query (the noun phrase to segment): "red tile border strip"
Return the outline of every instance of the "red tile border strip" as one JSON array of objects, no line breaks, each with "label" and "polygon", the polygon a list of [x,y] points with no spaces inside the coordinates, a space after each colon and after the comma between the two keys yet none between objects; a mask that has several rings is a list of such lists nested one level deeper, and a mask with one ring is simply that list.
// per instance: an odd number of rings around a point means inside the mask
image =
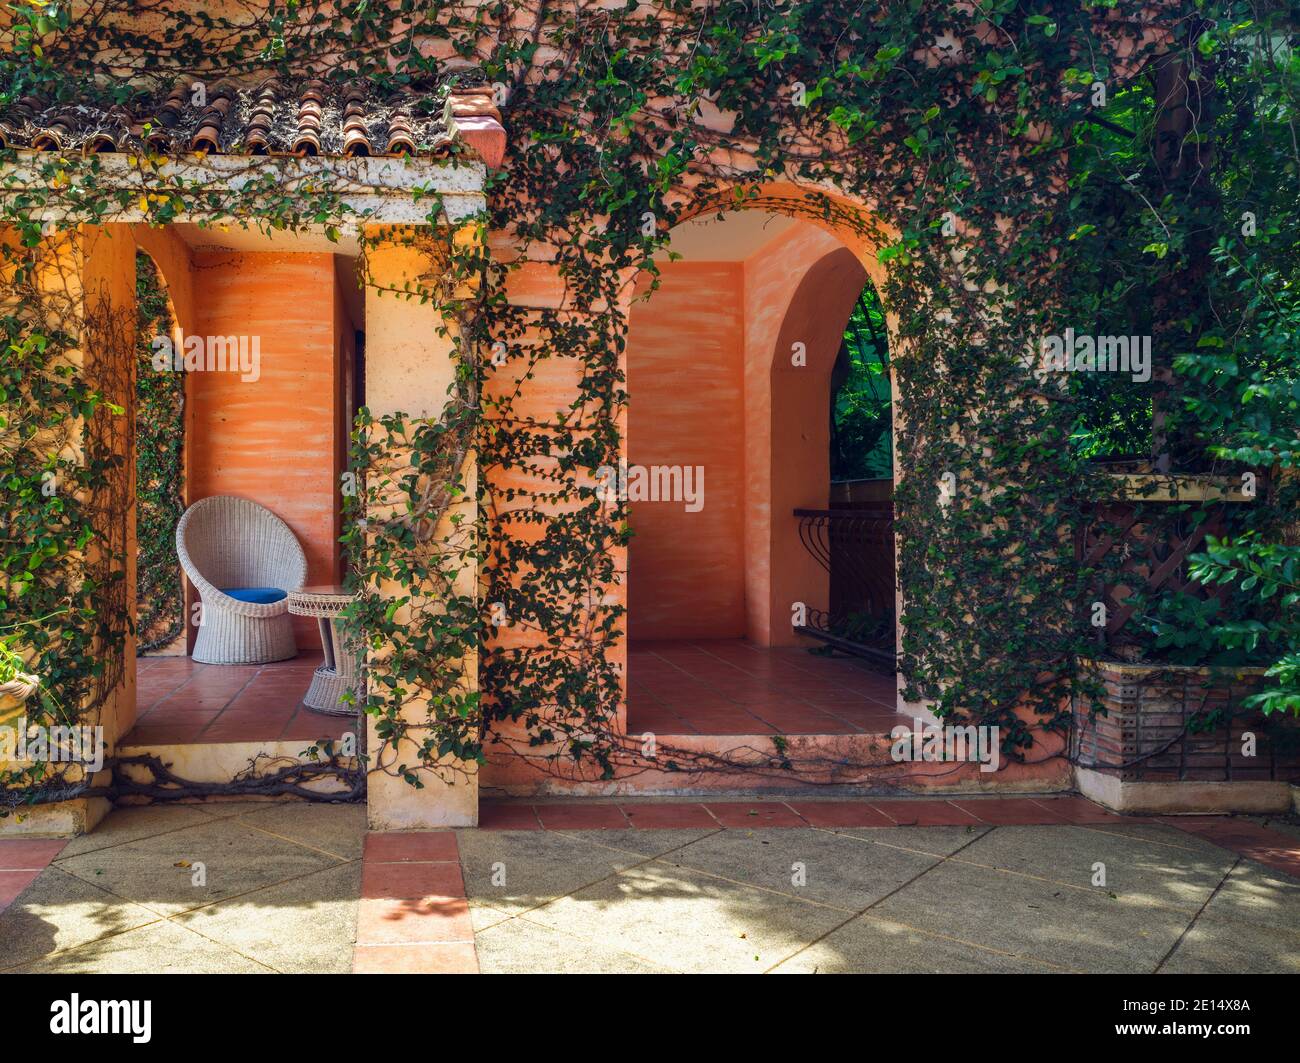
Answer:
[{"label": "red tile border strip", "polygon": [[634,801],[532,802],[481,802],[480,829],[494,830],[706,829],[719,827],[733,829],[816,827],[826,829],[875,828],[902,826],[1080,825],[1109,822],[1123,818],[1079,796],[1030,798],[1025,797],[952,799],[867,799],[834,801],[788,800],[669,802]]},{"label": "red tile border strip", "polygon": [[14,838],[0,840],[0,913],[4,910],[29,886],[63,849],[67,843],[67,839],[35,839]]},{"label": "red tile border strip", "polygon": [[1162,816],[1160,822],[1203,838],[1213,844],[1300,880],[1300,839],[1270,829],[1246,820],[1228,816]]},{"label": "red tile border strip", "polygon": [[367,833],[362,868],[362,882],[353,965],[353,973],[422,974],[478,974],[479,968],[455,833],[449,831]]}]

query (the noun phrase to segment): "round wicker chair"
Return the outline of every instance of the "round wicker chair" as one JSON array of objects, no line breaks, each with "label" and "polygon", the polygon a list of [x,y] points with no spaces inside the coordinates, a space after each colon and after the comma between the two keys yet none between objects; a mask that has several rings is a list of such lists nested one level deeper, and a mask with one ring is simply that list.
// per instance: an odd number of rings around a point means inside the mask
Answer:
[{"label": "round wicker chair", "polygon": [[298,590],[306,582],[307,562],[301,546],[286,522],[255,502],[231,496],[213,496],[193,503],[177,524],[176,547],[181,565],[202,599],[202,618],[192,656],[195,661],[212,664],[257,664],[289,659],[297,653],[286,596],[264,603],[242,600],[225,592],[244,588]]}]

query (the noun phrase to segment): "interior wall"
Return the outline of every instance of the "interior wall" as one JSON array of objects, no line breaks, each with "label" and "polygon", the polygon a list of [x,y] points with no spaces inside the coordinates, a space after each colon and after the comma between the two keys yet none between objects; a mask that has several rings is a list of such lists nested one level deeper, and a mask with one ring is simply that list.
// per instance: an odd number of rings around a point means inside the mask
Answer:
[{"label": "interior wall", "polygon": [[[772,518],[769,541],[771,645],[797,644],[803,639],[791,626],[792,605],[797,601],[824,612],[830,608],[829,574],[803,546],[794,509],[827,509],[830,501],[830,396],[832,371],[852,309],[868,278],[853,252],[839,245],[816,259],[795,288],[775,342],[771,370],[770,494]],[[792,363],[791,350],[795,343],[804,345],[805,364]]]},{"label": "interior wall", "polygon": [[728,638],[745,635],[744,476],[744,278],[740,262],[663,262],[661,288],[648,300],[632,304],[628,367],[629,394],[627,452],[629,466],[701,466],[704,471],[703,508],[690,513],[680,501],[643,501],[630,503],[629,592],[628,636],[635,639]]},{"label": "interior wall", "polygon": [[[840,241],[827,231],[805,222],[790,228],[744,261],[745,373],[745,521],[746,635],[758,645],[784,645],[798,642],[789,625],[791,602],[800,600],[824,607],[829,591],[828,575],[807,554],[798,538],[793,497],[809,508],[824,508],[829,495],[828,413],[804,422],[790,422],[791,411],[774,410],[774,386],[820,386],[828,390],[830,365],[826,365],[824,378],[818,376],[825,358],[824,343],[799,327],[798,322],[835,317],[814,287],[800,291],[800,283],[818,261],[844,248]],[[799,461],[779,458],[782,471],[801,470],[795,494],[774,495],[775,427],[798,443]],[[809,361],[801,376],[773,373],[778,361],[790,368],[791,344],[804,343]],[[825,435],[820,464],[801,465],[808,446],[814,447]],[[774,577],[773,565],[795,571]]]},{"label": "interior wall", "polygon": [[[308,561],[307,584],[335,584],[340,568],[338,536],[341,364],[333,255],[202,251],[193,253],[196,331],[206,336],[257,336],[260,350],[260,374],[250,382],[231,372],[202,372],[189,375],[189,502],[220,494],[249,498],[270,509],[288,523],[302,545]],[[295,634],[300,651],[318,651],[319,637],[314,619],[295,617]]]}]

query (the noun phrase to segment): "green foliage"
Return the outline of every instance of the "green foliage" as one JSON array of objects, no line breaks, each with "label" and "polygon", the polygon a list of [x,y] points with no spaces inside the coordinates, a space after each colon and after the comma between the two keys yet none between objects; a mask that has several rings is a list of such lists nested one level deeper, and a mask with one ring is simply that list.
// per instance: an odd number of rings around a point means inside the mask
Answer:
[{"label": "green foliage", "polygon": [[1215,625],[1210,633],[1219,646],[1240,651],[1256,656],[1266,654],[1271,666],[1267,673],[1270,682],[1262,692],[1251,697],[1247,703],[1261,707],[1265,712],[1284,711],[1300,712],[1300,617],[1296,606],[1300,604],[1300,547],[1264,541],[1257,533],[1247,532],[1234,541],[1210,537],[1205,551],[1193,557],[1189,572],[1200,582],[1213,586],[1234,586],[1240,597],[1252,599],[1256,606],[1252,616]]},{"label": "green foliage", "polygon": [[[1024,756],[1036,725],[1064,727],[1094,574],[1079,571],[1072,534],[1092,499],[1108,494],[1086,457],[1164,451],[1180,469],[1235,472],[1292,446],[1294,346],[1287,341],[1295,259],[1295,58],[1265,58],[1261,46],[1288,33],[1286,8],[1227,0],[1162,8],[1115,0],[1113,22],[1088,5],[910,3],[890,8],[841,2],[603,7],[598,19],[518,0],[492,5],[337,5],[306,1],[239,16],[163,12],[147,37],[132,28],[126,3],[56,22],[23,5],[0,81],[9,100],[32,90],[63,100],[157,94],[194,72],[367,80],[377,91],[414,86],[437,108],[450,78],[498,80],[510,88],[508,168],[491,179],[490,228],[518,257],[491,262],[479,246],[432,237],[453,281],[389,294],[434,302],[456,349],[458,374],[437,417],[361,418],[353,451],[360,491],[349,504],[347,544],[362,595],[351,620],[374,653],[369,710],[393,758],[379,764],[415,784],[446,755],[477,762],[496,744],[547,770],[614,774],[621,764],[646,765],[617,729],[624,609],[615,596],[627,513],[595,497],[592,475],[621,456],[628,278],[657,273],[653,256],[674,224],[699,209],[762,207],[812,219],[876,250],[887,271],[879,295],[895,323],[887,357],[897,370],[899,579],[905,590],[900,661],[909,699],[930,698],[941,713],[1001,726],[1008,755]],[[0,387],[5,422],[0,607],[33,617],[66,607],[67,621],[24,646],[67,692],[88,685],[123,626],[78,552],[104,530],[69,490],[53,501],[39,495],[40,472],[67,462],[37,438],[103,401],[81,371],[58,360],[75,343],[76,314],[33,292],[6,303]],[[139,175],[151,221],[166,223],[183,214],[283,231],[349,221],[336,184],[281,187],[266,173],[245,182],[184,181],[143,166]],[[1022,356],[1041,337],[1070,324],[1103,334],[1152,333],[1166,377],[1144,391],[1091,380],[1040,386]],[[71,223],[94,221],[116,204],[89,156],[42,159],[42,188],[7,203],[3,217],[35,248],[45,212],[58,206]],[[1169,138],[1142,65],[1160,47],[1160,31],[1218,97],[1211,123]],[[869,384],[883,382],[884,346],[873,341],[843,412],[844,436],[866,442]],[[526,305],[510,295],[511,271],[555,263],[566,285],[564,306]],[[1232,530],[1271,535],[1295,512],[1289,488],[1277,484]],[[555,371],[566,381],[552,412],[528,407],[510,382]],[[455,520],[465,456],[477,454],[479,521]],[[112,83],[95,58],[107,52],[141,57],[135,83]],[[71,484],[92,487],[112,470],[98,457],[61,469]],[[1182,159],[1211,132],[1217,143],[1203,170],[1167,164],[1170,147]],[[1263,240],[1234,237],[1246,206],[1257,208]],[[1132,21],[1152,31],[1134,50],[1112,32]],[[445,74],[434,55],[450,50],[478,74]],[[523,640],[492,630],[490,608],[499,603]],[[778,197],[757,182],[792,181],[803,191]],[[1113,103],[1098,113],[1087,90],[1098,80]],[[728,113],[726,122],[695,120],[709,106]],[[465,660],[476,649],[480,701]]]},{"label": "green foliage", "polygon": [[873,286],[868,283],[857,301],[850,317],[832,376],[832,400],[830,456],[832,481],[892,478],[892,399],[889,372],[888,337],[883,308]]},{"label": "green foliage", "polygon": [[153,365],[155,337],[171,337],[174,323],[166,290],[151,258],[142,252],[136,255],[137,330],[136,335],[136,432],[137,606],[136,631],[139,652],[167,645],[183,632],[185,619],[180,568],[175,549],[175,527],[184,510],[185,378],[182,371],[157,371]]}]

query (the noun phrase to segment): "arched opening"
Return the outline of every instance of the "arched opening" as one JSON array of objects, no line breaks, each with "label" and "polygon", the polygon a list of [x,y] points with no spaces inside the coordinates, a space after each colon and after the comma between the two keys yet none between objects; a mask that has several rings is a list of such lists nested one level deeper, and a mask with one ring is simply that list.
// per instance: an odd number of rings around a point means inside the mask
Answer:
[{"label": "arched opening", "polygon": [[[873,324],[886,337],[883,315],[853,324],[871,284],[858,253],[828,229],[803,219],[753,209],[689,220],[675,229],[656,290],[632,306],[628,343],[627,497],[632,538],[628,553],[629,731],[674,734],[851,734],[886,730],[898,721],[891,649],[893,612],[892,461],[871,485],[832,481],[832,463],[876,461],[892,454],[887,343],[868,349],[866,330]],[[867,627],[860,594],[846,583],[846,573],[865,564],[839,536],[845,506],[857,506],[862,490],[871,491],[886,534],[871,564],[871,615],[877,654],[853,653],[852,634]],[[887,398],[873,407],[880,424],[864,424],[865,400],[853,401],[872,374]],[[854,455],[850,431],[877,430],[868,454]],[[842,397],[848,413],[836,415]]]},{"label": "arched opening", "polygon": [[136,327],[135,406],[134,428],[136,549],[135,631],[138,656],[185,654],[186,614],[184,582],[174,546],[175,529],[186,505],[186,378],[184,371],[155,373],[152,362],[164,342],[175,345],[179,339],[179,324],[171,296],[157,263],[144,251],[135,252]]}]

